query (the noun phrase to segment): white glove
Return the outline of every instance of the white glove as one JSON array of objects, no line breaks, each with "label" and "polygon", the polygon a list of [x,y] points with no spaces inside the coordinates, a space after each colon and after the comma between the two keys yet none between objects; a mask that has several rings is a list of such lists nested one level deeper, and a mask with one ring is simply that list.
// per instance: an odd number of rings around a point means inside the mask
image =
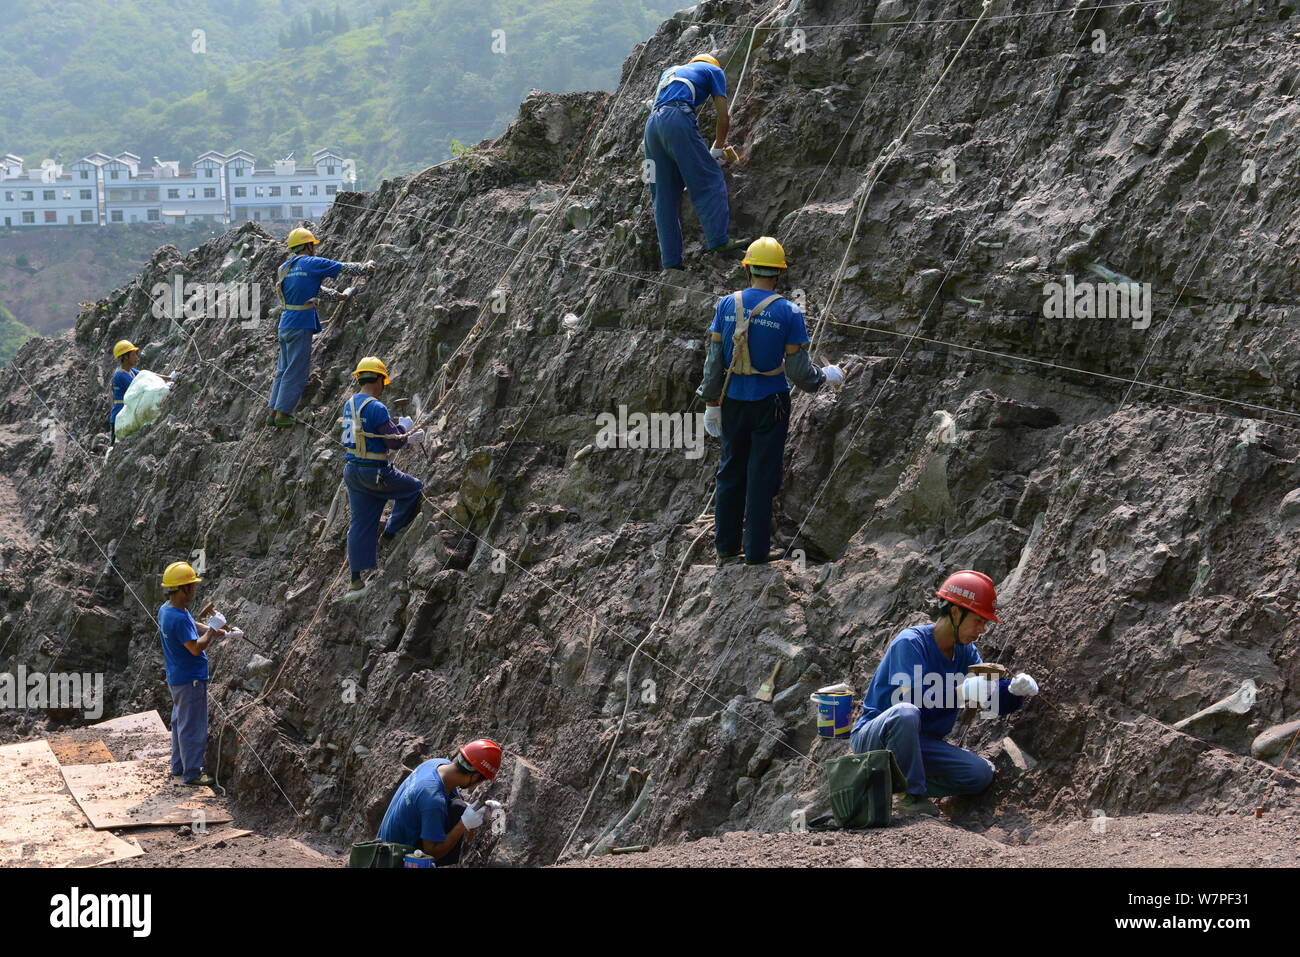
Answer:
[{"label": "white glove", "polygon": [[715,147],[711,147],[709,151],[711,156],[717,160],[720,165],[722,163],[725,150],[724,148]]},{"label": "white glove", "polygon": [[959,706],[966,707],[987,707],[991,700],[991,694],[995,689],[986,677],[979,675],[970,675],[963,681],[958,690]]},{"label": "white glove", "polygon": [[496,813],[502,810],[503,806],[501,802],[494,800],[486,800],[482,812],[484,822],[491,822]]},{"label": "white glove", "polygon": [[412,431],[414,423],[412,418],[408,416],[403,416],[399,418],[398,423],[403,432],[408,432]]},{"label": "white glove", "polygon": [[227,622],[224,616],[219,612],[215,612],[208,620],[207,624],[209,628],[216,630],[222,629],[226,626]]},{"label": "white glove", "polygon": [[714,437],[720,437],[721,433],[722,417],[721,406],[707,406],[704,421],[704,429],[707,434]]},{"label": "white glove", "polygon": [[363,264],[366,269],[372,272],[376,270],[378,264],[372,259],[368,260]]},{"label": "white glove", "polygon": [[1008,690],[1012,693],[1022,697],[1031,697],[1037,694],[1039,691],[1038,685],[1032,677],[1026,673],[1018,673],[1011,681]]},{"label": "white glove", "polygon": [[460,819],[466,830],[471,831],[481,826],[484,821],[484,811],[471,804],[466,809],[463,813]]},{"label": "white glove", "polygon": [[825,376],[827,381],[834,390],[838,391],[842,385],[845,377],[843,372],[837,365],[827,365],[821,370]]},{"label": "white glove", "polygon": [[180,373],[174,371],[168,376],[174,385],[179,379]]},{"label": "white glove", "polygon": [[425,436],[425,429],[420,429],[407,434],[406,438],[408,446],[421,443]]}]

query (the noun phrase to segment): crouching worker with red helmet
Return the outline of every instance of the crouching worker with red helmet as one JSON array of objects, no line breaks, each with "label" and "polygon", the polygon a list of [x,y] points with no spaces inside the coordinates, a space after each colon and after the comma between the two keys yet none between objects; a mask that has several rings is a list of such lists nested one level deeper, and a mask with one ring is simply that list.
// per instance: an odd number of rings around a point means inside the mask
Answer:
[{"label": "crouching worker with red helmet", "polygon": [[473,832],[501,811],[501,803],[487,800],[482,807],[467,803],[460,791],[494,779],[501,765],[502,748],[491,739],[477,739],[460,748],[454,760],[435,758],[423,762],[403,781],[390,803],[379,830],[378,841],[405,846],[432,858],[437,866],[449,866],[458,862],[465,843],[472,839]]},{"label": "crouching worker with red helmet", "polygon": [[892,752],[907,780],[907,792],[895,803],[896,812],[938,814],[938,808],[929,798],[982,792],[992,784],[994,766],[983,757],[945,741],[963,707],[979,705],[986,715],[1008,714],[1018,709],[1025,698],[1037,693],[1037,685],[1027,673],[996,681],[982,676],[967,675],[968,668],[983,663],[975,644],[989,622],[997,622],[994,584],[986,574],[967,570],[950,575],[935,594],[943,601],[934,623],[906,628],[891,641],[865,695],[861,714],[849,738],[854,753],[885,749]]}]

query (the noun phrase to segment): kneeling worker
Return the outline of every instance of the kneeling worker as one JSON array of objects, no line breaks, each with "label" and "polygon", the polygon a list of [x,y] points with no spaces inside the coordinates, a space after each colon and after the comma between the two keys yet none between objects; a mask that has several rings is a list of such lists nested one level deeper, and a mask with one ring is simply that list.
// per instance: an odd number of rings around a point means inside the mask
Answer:
[{"label": "kneeling worker", "polygon": [[394,506],[382,536],[387,545],[418,515],[423,485],[419,480],[400,471],[389,463],[389,452],[424,440],[424,429],[413,430],[413,421],[407,416],[394,423],[380,397],[390,381],[385,365],[378,357],[362,358],[353,374],[361,389],[344,403],[342,443],[348,450],[345,457],[344,481],[348,491],[351,515],[347,543],[351,580],[349,595],[364,589],[363,572],[376,567],[380,521],[386,501],[393,500]]},{"label": "kneeling worker", "polygon": [[400,785],[385,814],[377,836],[378,840],[417,848],[432,857],[440,867],[458,863],[464,841],[472,840],[472,832],[502,808],[499,802],[487,801],[482,809],[466,804],[460,793],[460,788],[473,788],[483,781],[494,779],[501,765],[502,748],[491,739],[477,739],[460,748],[454,761],[443,758],[435,758],[422,762]]},{"label": "kneeling worker", "polygon": [[983,792],[991,784],[995,768],[985,758],[945,741],[964,704],[979,701],[995,714],[1008,714],[1018,709],[1026,698],[1038,693],[1037,683],[1025,673],[996,682],[981,676],[960,677],[982,660],[974,644],[990,621],[996,622],[994,582],[981,572],[966,570],[951,574],[934,594],[943,601],[934,623],[906,628],[891,641],[865,695],[861,713],[849,739],[854,754],[883,749],[892,751],[907,780],[907,791],[894,806],[901,813],[940,813],[930,798]]}]

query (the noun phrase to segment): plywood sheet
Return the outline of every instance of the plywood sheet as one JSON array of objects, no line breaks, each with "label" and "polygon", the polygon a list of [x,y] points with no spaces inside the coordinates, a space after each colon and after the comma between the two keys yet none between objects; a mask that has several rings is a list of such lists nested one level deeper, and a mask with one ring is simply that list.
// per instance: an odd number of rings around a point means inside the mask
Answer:
[{"label": "plywood sheet", "polygon": [[157,732],[168,734],[168,730],[157,711],[153,710],[119,717],[90,726],[101,732],[108,731],[126,733]]},{"label": "plywood sheet", "polygon": [[113,756],[102,740],[84,741],[68,735],[47,739],[55,756],[60,765],[79,765],[113,762]]},{"label": "plywood sheet", "polygon": [[63,766],[62,776],[77,803],[96,829],[167,824],[190,824],[199,819],[196,812],[202,812],[202,818],[208,825],[229,822],[232,818],[210,788],[186,786],[169,777],[167,760],[123,761],[106,764]]}]

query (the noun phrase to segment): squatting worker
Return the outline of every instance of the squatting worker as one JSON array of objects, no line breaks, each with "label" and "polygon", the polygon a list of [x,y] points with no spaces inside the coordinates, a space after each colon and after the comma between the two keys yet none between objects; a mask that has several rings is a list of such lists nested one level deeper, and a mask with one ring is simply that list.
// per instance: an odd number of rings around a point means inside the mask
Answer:
[{"label": "squatting worker", "polygon": [[[394,422],[380,398],[390,381],[385,364],[377,357],[371,356],[361,359],[353,373],[360,390],[344,402],[342,442],[345,448],[344,480],[348,493],[351,513],[347,545],[351,579],[349,594],[354,597],[364,589],[363,572],[377,567],[379,538],[388,544],[418,515],[423,485],[421,481],[396,469],[389,461],[389,452],[424,440],[424,429],[415,430],[409,416]],[[385,503],[393,500],[393,508],[381,537],[379,527]]]},{"label": "squatting worker", "polygon": [[977,702],[990,709],[996,704],[996,714],[1009,714],[1019,709],[1024,699],[1038,693],[1037,683],[1025,673],[996,682],[982,676],[960,677],[982,660],[974,644],[989,622],[1000,622],[995,610],[996,593],[993,581],[980,571],[962,570],[949,576],[935,594],[942,601],[933,623],[904,629],[891,641],[863,699],[862,712],[850,736],[853,753],[884,749],[892,751],[907,780],[907,790],[896,803],[897,812],[938,815],[939,809],[929,798],[983,792],[991,784],[995,768],[985,758],[945,741],[964,705]]},{"label": "squatting worker", "polygon": [[720,299],[715,310],[699,396],[706,402],[705,431],[721,440],[721,457],[716,478],[715,519],[715,546],[718,566],[740,562],[742,549],[746,565],[765,564],[781,556],[770,551],[773,501],[781,486],[785,443],[791,405],[790,382],[812,393],[828,382],[837,390],[845,379],[838,366],[815,367],[805,346],[810,341],[799,306],[773,291],[787,266],[783,246],[773,237],[760,237],[750,245],[742,262],[750,287]]},{"label": "squatting worker", "polygon": [[186,785],[211,786],[217,781],[203,770],[208,731],[208,711],[207,688],[209,677],[206,649],[214,637],[226,635],[225,629],[196,622],[188,609],[195,597],[197,583],[202,581],[187,562],[174,562],[165,569],[161,582],[168,599],[160,608],[158,618],[167,682],[173,701],[171,728],[171,774],[182,777]]},{"label": "squatting worker", "polygon": [[489,820],[502,807],[497,801],[487,801],[481,809],[467,804],[459,791],[494,779],[501,765],[502,748],[491,739],[477,739],[460,748],[454,761],[443,758],[435,758],[422,762],[401,784],[389,805],[380,827],[377,839],[419,849],[433,858],[438,866],[449,866],[458,862],[465,842],[471,841],[473,831]]},{"label": "squatting worker", "polygon": [[267,424],[283,428],[291,427],[295,421],[291,415],[300,400],[309,376],[313,336],[322,328],[315,306],[320,302],[338,302],[348,298],[346,294],[322,286],[322,280],[340,275],[358,275],[373,272],[377,266],[373,260],[363,262],[340,262],[312,254],[319,241],[309,229],[298,227],[291,231],[287,240],[290,256],[277,270],[277,288],[282,304],[278,329],[279,353],[275,377],[268,404],[271,411]]},{"label": "squatting worker", "polygon": [[[725,75],[718,60],[710,54],[699,54],[683,65],[669,67],[662,73],[644,135],[644,147],[660,250],[661,266],[665,269],[682,269],[683,242],[679,211],[681,192],[685,188],[698,215],[709,252],[729,256],[744,246],[744,241],[729,239],[730,212],[726,180],[720,167],[730,126]],[[710,149],[698,129],[697,111],[711,99],[717,116],[714,146]]]},{"label": "squatting worker", "polygon": [[[110,441],[115,441],[115,421],[124,405],[125,394],[139,372],[138,366],[141,360],[141,350],[129,340],[120,340],[113,347],[113,358],[119,362],[119,367],[114,373],[111,380],[111,388],[112,400],[109,417],[110,433]],[[170,382],[175,381],[175,375],[159,375],[164,380]]]}]

